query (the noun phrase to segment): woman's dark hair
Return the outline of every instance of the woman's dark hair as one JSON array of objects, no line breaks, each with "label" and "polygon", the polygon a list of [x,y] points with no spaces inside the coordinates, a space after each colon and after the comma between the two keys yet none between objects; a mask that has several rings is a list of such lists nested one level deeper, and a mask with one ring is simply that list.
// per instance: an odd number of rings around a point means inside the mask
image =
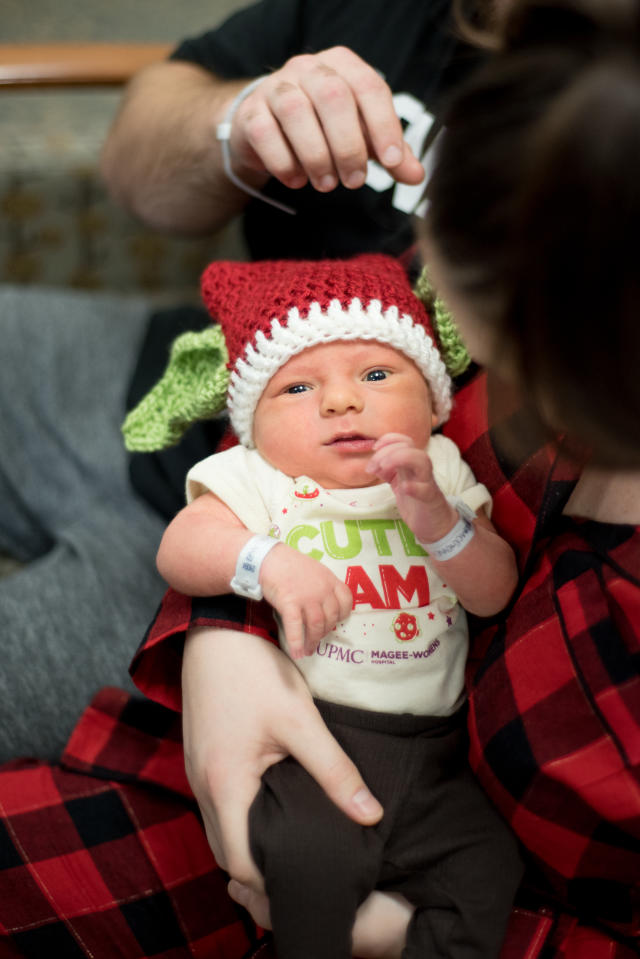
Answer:
[{"label": "woman's dark hair", "polygon": [[542,415],[593,450],[595,460],[610,467],[640,466],[640,4],[640,0],[517,0],[501,25],[494,53],[453,98],[447,114],[437,164],[428,188],[427,227],[453,286],[482,322],[491,324],[496,346],[514,357],[520,382]]}]

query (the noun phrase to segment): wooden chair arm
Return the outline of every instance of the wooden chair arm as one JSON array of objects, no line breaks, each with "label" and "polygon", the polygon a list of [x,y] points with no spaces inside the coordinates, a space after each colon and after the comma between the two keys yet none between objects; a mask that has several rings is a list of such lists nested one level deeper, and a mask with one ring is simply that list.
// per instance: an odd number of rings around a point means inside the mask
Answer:
[{"label": "wooden chair arm", "polygon": [[166,59],[172,48],[169,44],[88,43],[76,44],[52,44],[0,44],[0,87],[7,89],[80,86],[114,86],[126,83],[134,73],[148,64]]}]

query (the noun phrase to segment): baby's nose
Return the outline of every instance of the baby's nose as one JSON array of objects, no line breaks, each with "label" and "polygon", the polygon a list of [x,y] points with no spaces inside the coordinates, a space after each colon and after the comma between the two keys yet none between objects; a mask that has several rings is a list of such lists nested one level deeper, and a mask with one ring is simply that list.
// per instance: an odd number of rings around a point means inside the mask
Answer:
[{"label": "baby's nose", "polygon": [[360,391],[353,385],[341,383],[326,388],[323,392],[321,407],[323,415],[330,415],[343,414],[351,410],[358,412],[362,410],[364,404]]}]

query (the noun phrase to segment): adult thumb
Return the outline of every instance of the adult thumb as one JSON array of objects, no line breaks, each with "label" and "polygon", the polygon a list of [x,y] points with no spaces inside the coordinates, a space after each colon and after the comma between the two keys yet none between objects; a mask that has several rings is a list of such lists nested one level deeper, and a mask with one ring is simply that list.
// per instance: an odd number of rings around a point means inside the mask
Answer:
[{"label": "adult thumb", "polygon": [[305,720],[288,729],[287,744],[289,751],[317,782],[335,804],[350,818],[364,825],[371,825],[379,821],[383,814],[383,808],[368,788],[357,768],[329,731],[317,709],[313,706],[312,710],[305,714]]}]

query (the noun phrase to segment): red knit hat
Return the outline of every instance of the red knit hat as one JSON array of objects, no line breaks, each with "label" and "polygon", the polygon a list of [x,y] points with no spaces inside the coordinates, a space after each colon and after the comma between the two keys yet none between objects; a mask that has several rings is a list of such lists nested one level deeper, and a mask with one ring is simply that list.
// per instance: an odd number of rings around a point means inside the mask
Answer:
[{"label": "red knit hat", "polygon": [[404,269],[397,260],[382,254],[366,254],[348,260],[231,262],[215,261],[203,272],[202,295],[212,318],[220,322],[229,354],[230,382],[228,392],[228,407],[232,425],[241,443],[253,447],[252,430],[255,408],[266,385],[278,369],[299,352],[316,344],[348,340],[376,340],[400,350],[416,363],[430,386],[438,424],[447,420],[451,407],[451,381],[438,351],[429,318],[421,301],[414,295]]}]

